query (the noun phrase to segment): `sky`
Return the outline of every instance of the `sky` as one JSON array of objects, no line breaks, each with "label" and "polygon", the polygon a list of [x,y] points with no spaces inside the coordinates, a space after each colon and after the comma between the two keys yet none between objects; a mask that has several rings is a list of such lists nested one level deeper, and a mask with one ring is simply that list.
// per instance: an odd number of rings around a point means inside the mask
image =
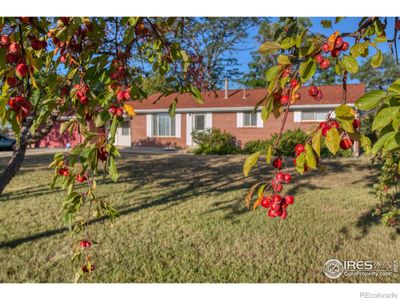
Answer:
[{"label": "sky", "polygon": [[[315,33],[321,33],[328,36],[335,31],[344,32],[348,32],[353,31],[358,28],[358,23],[361,19],[361,17],[347,17],[341,20],[338,24],[334,24],[335,17],[310,17],[312,24],[311,31]],[[257,50],[260,44],[256,42],[255,37],[257,35],[258,27],[252,27],[248,32],[250,37],[239,45],[243,48],[251,48],[251,50],[241,51],[234,55],[238,58],[240,64],[237,68],[244,73],[247,73],[249,71],[248,64],[251,60],[251,52]],[[388,17],[388,23],[386,32],[389,39],[394,35],[394,17]],[[379,47],[383,53],[387,53],[390,51],[388,43],[380,43]],[[331,20],[333,29],[331,28],[323,28],[321,24],[321,20]],[[279,18],[273,17],[269,19],[272,22],[279,22]],[[233,83],[229,85],[233,88],[239,88],[242,86],[238,86]],[[376,52],[370,48],[370,55],[372,55]],[[349,42],[355,41],[353,39],[345,39]]]}]

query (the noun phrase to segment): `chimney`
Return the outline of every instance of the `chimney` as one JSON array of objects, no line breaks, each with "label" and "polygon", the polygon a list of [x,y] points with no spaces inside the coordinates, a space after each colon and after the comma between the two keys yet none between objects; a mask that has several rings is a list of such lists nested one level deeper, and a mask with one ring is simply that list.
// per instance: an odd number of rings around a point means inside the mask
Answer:
[{"label": "chimney", "polygon": [[225,97],[223,98],[228,99],[228,91],[229,87],[228,78],[225,78]]},{"label": "chimney", "polygon": [[243,88],[243,95],[242,99],[246,99],[246,88]]}]

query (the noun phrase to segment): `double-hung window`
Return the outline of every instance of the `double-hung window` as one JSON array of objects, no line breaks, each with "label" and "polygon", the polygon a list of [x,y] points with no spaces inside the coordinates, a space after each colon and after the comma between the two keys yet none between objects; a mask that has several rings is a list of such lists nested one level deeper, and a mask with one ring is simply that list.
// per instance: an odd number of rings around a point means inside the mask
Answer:
[{"label": "double-hung window", "polygon": [[171,118],[169,114],[167,113],[163,113],[159,114],[156,114],[152,115],[152,131],[153,129],[152,135],[158,137],[172,137],[176,136],[175,119],[175,117]]},{"label": "double-hung window", "polygon": [[324,121],[326,118],[329,112],[328,110],[318,110],[316,111],[303,111],[301,114],[301,120],[304,121]]},{"label": "double-hung window", "polygon": [[248,112],[244,112],[243,115],[243,127],[257,127],[257,115],[256,113]]}]

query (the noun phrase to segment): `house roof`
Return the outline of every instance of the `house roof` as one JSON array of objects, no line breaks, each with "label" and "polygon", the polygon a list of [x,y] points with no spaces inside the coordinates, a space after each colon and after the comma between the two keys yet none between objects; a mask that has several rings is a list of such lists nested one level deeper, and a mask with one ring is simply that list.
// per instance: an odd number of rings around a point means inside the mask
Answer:
[{"label": "house roof", "polygon": [[[202,95],[204,100],[204,104],[197,103],[190,93],[180,94],[176,93],[166,96],[164,96],[157,100],[160,94],[154,94],[140,101],[130,101],[136,111],[145,110],[153,110],[168,109],[173,100],[178,98],[177,109],[195,109],[218,108],[229,108],[252,107],[267,95],[267,89],[259,89],[242,89],[228,90],[228,99],[224,99],[225,91],[221,90],[209,92],[203,92]],[[342,85],[323,85],[317,87],[323,92],[323,96],[322,100],[318,101],[312,98],[308,93],[309,87],[304,87],[300,88],[301,99],[293,103],[297,106],[308,106],[312,105],[319,106],[336,106],[342,103]],[[365,84],[347,84],[347,103],[353,103],[365,93]]]}]

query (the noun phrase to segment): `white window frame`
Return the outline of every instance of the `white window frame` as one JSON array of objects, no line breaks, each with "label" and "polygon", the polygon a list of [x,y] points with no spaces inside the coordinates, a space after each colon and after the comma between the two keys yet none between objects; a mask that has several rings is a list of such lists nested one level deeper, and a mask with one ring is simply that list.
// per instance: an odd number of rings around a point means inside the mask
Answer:
[{"label": "white window frame", "polygon": [[192,114],[193,121],[192,124],[192,132],[196,131],[195,127],[196,121],[196,116],[203,116],[204,118],[204,129],[202,130],[196,130],[199,131],[203,131],[207,130],[207,114],[205,113],[194,113],[196,114]]},{"label": "white window frame", "polygon": [[[301,122],[306,122],[304,123],[311,122],[321,122],[326,120],[326,117],[322,119],[319,119],[315,118],[317,113],[325,113],[326,111],[326,115],[325,116],[329,114],[330,110],[327,111],[323,110],[311,110],[313,111],[308,110],[306,111],[301,112],[300,118]],[[304,113],[306,112],[315,114],[314,115],[314,119],[304,119]]]},{"label": "white window frame", "polygon": [[[151,125],[150,123],[151,131],[151,136],[153,137],[166,138],[174,138],[180,135],[180,115],[179,115],[178,119],[176,114],[172,119],[168,113],[158,113],[156,114],[152,114],[151,117]],[[160,116],[168,116],[169,118],[169,135],[161,135],[158,133],[159,125],[159,120]],[[175,132],[173,135],[172,132],[172,122],[175,122]],[[156,127],[154,127],[154,124],[156,124]],[[154,117],[155,118],[157,119],[155,121]]]}]

